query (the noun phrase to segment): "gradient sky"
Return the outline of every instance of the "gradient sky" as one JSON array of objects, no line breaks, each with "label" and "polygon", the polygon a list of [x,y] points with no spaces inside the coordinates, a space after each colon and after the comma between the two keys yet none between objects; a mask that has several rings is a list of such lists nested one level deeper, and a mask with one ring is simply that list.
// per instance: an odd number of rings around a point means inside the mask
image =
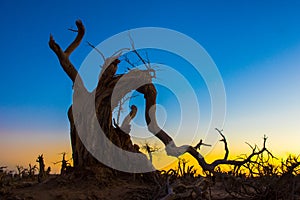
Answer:
[{"label": "gradient sky", "polygon": [[[299,90],[300,82],[300,1],[210,1],[210,3],[195,0],[188,3],[169,1],[86,1],[82,2],[70,1],[55,1],[50,3],[38,1],[0,1],[1,28],[0,47],[1,64],[0,83],[0,165],[8,165],[12,167],[18,164],[34,163],[38,154],[45,153],[46,165],[59,159],[58,153],[66,151],[70,154],[69,137],[69,126],[66,113],[72,101],[72,83],[62,70],[55,55],[48,47],[49,36],[51,32],[59,44],[64,48],[73,39],[74,34],[66,29],[75,28],[74,21],[81,18],[87,30],[84,40],[97,44],[115,34],[129,29],[141,27],[163,27],[181,32],[193,38],[203,46],[215,62],[223,78],[227,99],[227,117],[223,128],[233,153],[239,154],[249,150],[245,142],[261,144],[264,133],[269,136],[269,147],[276,154],[282,156],[290,153],[299,154],[300,94]],[[91,50],[84,42],[70,57],[77,68]],[[221,152],[222,146],[216,145],[214,151]]]}]

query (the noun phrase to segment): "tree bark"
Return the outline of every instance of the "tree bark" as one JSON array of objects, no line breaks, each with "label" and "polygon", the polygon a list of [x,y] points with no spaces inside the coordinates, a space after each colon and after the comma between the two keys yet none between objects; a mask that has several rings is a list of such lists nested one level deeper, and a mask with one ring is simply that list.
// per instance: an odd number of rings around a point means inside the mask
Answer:
[{"label": "tree bark", "polygon": [[[87,91],[78,72],[69,59],[69,57],[74,50],[78,47],[84,35],[85,29],[81,21],[77,20],[76,23],[77,29],[78,27],[77,35],[74,41],[63,51],[60,47],[54,40],[52,36],[50,36],[49,45],[56,55],[63,69],[72,81],[73,83],[73,87],[77,87],[74,91],[73,98],[77,95],[86,96],[87,99],[94,95],[95,99],[96,114],[96,118],[107,137],[117,146],[125,150],[133,152],[139,152],[139,147],[133,144],[128,134],[118,127],[113,127],[112,122],[112,113],[111,96],[115,85],[120,77],[116,77],[115,74],[117,70],[118,59],[114,60],[102,73],[101,77],[95,90],[91,93]],[[74,119],[73,106],[71,106],[68,111],[68,116],[70,123],[70,131],[73,161],[74,167],[84,167],[96,164],[100,164],[98,160],[94,158],[84,145],[77,131]],[[133,105],[133,109],[122,125],[128,129],[131,119],[135,117],[137,108]],[[82,118],[82,123],[90,125],[95,118],[92,114],[87,116],[78,116]],[[85,109],[90,109],[91,106],[83,103],[81,106]],[[121,99],[128,92],[124,92],[118,95],[118,99]],[[93,132],[93,128],[92,125],[87,127],[86,131]],[[117,99],[114,103],[116,103]]]}]

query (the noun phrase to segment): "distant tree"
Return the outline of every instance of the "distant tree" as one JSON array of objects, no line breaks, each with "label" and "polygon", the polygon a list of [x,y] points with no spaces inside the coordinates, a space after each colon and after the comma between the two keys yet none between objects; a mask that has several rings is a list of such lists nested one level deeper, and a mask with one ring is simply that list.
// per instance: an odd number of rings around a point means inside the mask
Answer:
[{"label": "distant tree", "polygon": [[51,171],[51,167],[49,165],[46,171],[45,170],[46,175],[49,175]]},{"label": "distant tree", "polygon": [[45,177],[46,173],[45,172],[45,167],[43,155],[42,153],[41,155],[39,155],[36,161],[37,162],[39,163],[39,171],[38,178],[38,182],[42,182],[42,181]]},{"label": "distant tree", "polygon": [[17,176],[20,178],[22,178],[23,170],[24,172],[24,167],[19,165],[16,166],[17,170]]},{"label": "distant tree", "polygon": [[161,149],[156,145],[151,146],[153,145],[151,145],[147,142],[146,142],[142,145],[141,149],[147,152],[147,153],[149,157],[150,162],[153,163],[153,155],[151,155],[155,152],[159,151]]},{"label": "distant tree", "polygon": [[68,161],[70,160],[66,160],[65,155],[66,157],[66,152],[61,153],[62,155],[62,160],[57,162],[53,163],[55,165],[59,163],[61,163],[61,167],[60,174],[62,175],[66,173],[71,166],[69,162]]},{"label": "distant tree", "polygon": [[30,163],[29,162],[29,166],[28,173],[29,177],[34,177],[36,169],[37,170],[38,169],[36,165],[31,166],[33,165]]}]

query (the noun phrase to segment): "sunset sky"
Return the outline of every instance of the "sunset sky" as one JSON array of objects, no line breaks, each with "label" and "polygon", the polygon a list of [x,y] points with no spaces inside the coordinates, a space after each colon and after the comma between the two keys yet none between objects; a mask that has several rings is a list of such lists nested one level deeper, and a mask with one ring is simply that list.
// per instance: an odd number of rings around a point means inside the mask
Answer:
[{"label": "sunset sky", "polygon": [[[55,1],[51,3],[39,1],[0,1],[1,28],[0,47],[1,64],[0,83],[0,166],[7,165],[12,169],[18,164],[25,166],[34,162],[38,154],[44,153],[46,166],[60,159],[59,153],[66,152],[71,156],[69,136],[69,124],[66,113],[72,102],[72,83],[61,68],[54,53],[47,47],[50,33],[64,49],[74,37],[74,33],[66,29],[75,27],[75,20],[81,19],[86,27],[86,34],[82,44],[70,57],[77,69],[91,50],[86,41],[96,44],[120,32],[139,27],[161,27],[176,30],[192,38],[204,47],[215,63],[223,79],[226,95],[226,117],[223,128],[233,155],[250,152],[245,142],[260,145],[264,134],[268,136],[268,147],[279,157],[285,156],[289,153],[300,154],[300,135],[299,131],[300,119],[300,12],[300,1],[210,1],[210,3],[197,0],[183,3],[175,1],[80,1]],[[172,113],[165,115],[162,108],[161,120],[166,120],[166,130],[171,131],[177,127],[179,118],[176,118],[176,102],[168,91],[158,86],[158,102]],[[222,152],[223,146],[218,143],[204,153],[214,157]],[[187,69],[183,63],[167,60],[165,61],[183,71]],[[191,77],[193,86],[201,91],[206,86]],[[144,114],[140,111],[134,124],[143,126],[140,117]],[[209,95],[204,91],[202,97],[200,92],[197,96],[209,99]],[[209,117],[203,119],[200,125],[209,123]],[[203,103],[203,112],[209,107],[209,103]],[[181,138],[195,137],[187,132]],[[144,101],[140,95],[135,101]],[[204,134],[200,126],[199,135]],[[179,138],[178,143],[184,141]],[[191,117],[190,124],[194,123]],[[171,58],[164,55],[165,59]],[[138,132],[133,134],[138,136]]]}]

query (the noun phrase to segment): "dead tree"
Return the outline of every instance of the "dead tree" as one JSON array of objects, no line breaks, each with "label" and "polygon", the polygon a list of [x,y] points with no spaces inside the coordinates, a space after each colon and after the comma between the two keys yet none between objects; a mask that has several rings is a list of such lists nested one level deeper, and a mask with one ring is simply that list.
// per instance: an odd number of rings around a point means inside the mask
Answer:
[{"label": "dead tree", "polygon": [[37,171],[37,166],[35,165],[32,166],[31,163],[29,163],[28,174],[29,177],[33,178],[35,174],[36,169]]},{"label": "dead tree", "polygon": [[38,182],[41,182],[45,176],[46,175],[45,171],[45,167],[43,155],[42,153],[41,155],[39,155],[36,161],[37,162],[39,163],[39,171],[38,178]]},{"label": "dead tree", "polygon": [[[77,70],[73,65],[69,58],[72,53],[79,45],[85,33],[85,28],[79,19],[76,23],[78,30],[76,31],[77,35],[73,42],[64,50],[57,44],[51,34],[49,42],[49,46],[56,55],[63,69],[73,82],[74,92],[73,96],[83,96],[90,97],[91,95],[95,97],[92,107],[96,109],[96,119],[109,140],[117,146],[125,150],[133,152],[139,152],[137,145],[133,145],[131,140],[129,134],[125,132],[118,126],[114,127],[112,121],[112,112],[125,95],[134,90],[142,94],[145,100],[145,119],[147,124],[148,130],[158,138],[165,146],[166,153],[170,156],[177,157],[185,153],[189,153],[196,159],[203,170],[214,174],[216,166],[223,164],[241,166],[250,160],[254,156],[268,150],[265,148],[266,137],[264,140],[264,145],[260,152],[254,152],[246,159],[242,161],[228,160],[229,151],[227,146],[227,142],[221,131],[217,130],[221,136],[225,146],[225,155],[223,159],[216,160],[211,163],[207,163],[205,159],[196,149],[203,144],[202,142],[194,147],[189,145],[185,145],[178,147],[170,136],[162,129],[158,125],[156,118],[156,102],[157,92],[152,80],[155,76],[155,71],[149,67],[149,63],[145,62],[134,48],[132,50],[141,60],[146,66],[147,70],[138,70],[140,69],[130,70],[127,74],[115,75],[120,61],[116,55],[106,62],[106,66],[102,68],[101,75],[96,87],[91,93],[86,89],[84,85],[81,77]],[[100,163],[87,151],[79,136],[74,123],[74,111],[71,106],[68,112],[71,130],[71,140],[73,155],[74,167],[82,167]],[[87,133],[95,132],[91,123],[96,120],[91,111],[91,115],[85,116],[81,116],[80,126],[84,126]],[[130,121],[134,117],[137,110],[137,106],[132,106],[132,110],[125,125],[129,125]],[[87,101],[82,101],[80,105],[83,110],[90,110],[91,105],[88,105]],[[113,90],[117,88],[118,94],[112,99]],[[120,83],[121,78],[126,76],[126,80]],[[103,153],[109,155],[109,149]],[[140,85],[137,89],[135,85]],[[75,114],[80,116],[80,113]]]},{"label": "dead tree", "polygon": [[69,165],[67,160],[65,158],[66,153],[63,153],[63,157],[61,163],[61,174],[64,174],[66,171],[68,165]]},{"label": "dead tree", "polygon": [[66,174],[69,170],[70,172],[71,166],[69,162],[70,158],[69,160],[66,160],[65,155],[66,157],[66,152],[62,152],[61,155],[62,153],[62,160],[57,162],[52,163],[55,165],[59,163],[61,163],[61,170],[60,174],[62,175]]},{"label": "dead tree", "polygon": [[18,178],[22,178],[22,175],[24,171],[25,170],[23,166],[18,165],[16,166],[17,170],[17,174]]},{"label": "dead tree", "polygon": [[153,153],[159,151],[160,149],[160,148],[156,146],[158,145],[153,145],[153,146],[151,145],[147,142],[146,142],[142,145],[142,149],[147,152],[147,153],[149,157],[150,162],[153,163]]}]

